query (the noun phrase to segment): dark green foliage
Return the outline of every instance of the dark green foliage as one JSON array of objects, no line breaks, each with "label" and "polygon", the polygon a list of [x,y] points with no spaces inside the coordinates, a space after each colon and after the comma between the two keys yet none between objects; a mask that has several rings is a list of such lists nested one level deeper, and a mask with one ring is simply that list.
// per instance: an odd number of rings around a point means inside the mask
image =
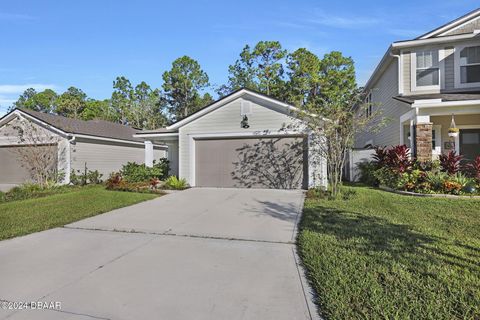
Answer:
[{"label": "dark green foliage", "polygon": [[34,198],[38,198],[60,193],[70,192],[72,189],[71,187],[63,185],[63,186],[59,185],[45,186],[43,187],[37,184],[27,183],[13,188],[5,193],[0,193],[0,202],[7,202]]},{"label": "dark green foliage", "polygon": [[472,319],[477,319],[480,314],[480,233],[480,200],[466,200],[410,197],[398,195],[364,187],[343,187],[356,191],[356,195],[346,200],[307,199],[298,237],[299,251],[310,280],[317,293],[316,298],[320,311],[326,319]]},{"label": "dark green foliage", "polygon": [[138,164],[133,162],[129,162],[123,166],[120,172],[120,176],[127,182],[147,182],[152,179],[156,179],[163,180],[168,176],[169,167],[169,163],[167,159],[162,159],[154,164],[153,167],[148,167],[144,164]]},{"label": "dark green foliage", "polygon": [[375,175],[375,171],[378,169],[377,164],[371,161],[364,161],[366,162],[361,162],[357,164],[358,169],[360,170],[360,174],[359,181],[364,184],[370,186],[378,187],[379,185],[379,181]]}]

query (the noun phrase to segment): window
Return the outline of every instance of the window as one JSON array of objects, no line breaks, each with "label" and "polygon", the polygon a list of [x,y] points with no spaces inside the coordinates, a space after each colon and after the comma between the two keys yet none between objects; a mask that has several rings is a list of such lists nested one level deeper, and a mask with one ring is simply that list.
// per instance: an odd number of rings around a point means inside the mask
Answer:
[{"label": "window", "polygon": [[436,131],[434,128],[432,131],[432,150],[435,150],[436,146],[437,146],[436,141]]},{"label": "window", "polygon": [[426,50],[426,51],[415,52],[415,87],[427,89],[428,88],[435,87],[439,86],[440,78],[439,55],[439,50]]},{"label": "window", "polygon": [[461,84],[480,83],[480,46],[476,46],[472,47],[467,47],[463,48],[460,52],[460,80]]},{"label": "window", "polygon": [[365,117],[368,118],[372,116],[373,109],[372,106],[372,94],[371,92],[366,96],[365,101]]}]

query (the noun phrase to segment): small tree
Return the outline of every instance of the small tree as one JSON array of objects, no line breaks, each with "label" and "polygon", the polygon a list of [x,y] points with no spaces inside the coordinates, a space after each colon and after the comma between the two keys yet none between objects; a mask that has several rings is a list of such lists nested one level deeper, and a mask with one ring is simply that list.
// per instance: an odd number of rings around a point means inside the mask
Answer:
[{"label": "small tree", "polygon": [[[311,147],[317,157],[310,159],[314,164],[323,161],[327,161],[327,176],[332,195],[334,198],[339,194],[342,181],[342,176],[345,163],[349,150],[353,147],[355,135],[362,131],[374,131],[383,125],[384,119],[380,117],[380,109],[373,110],[370,106],[363,102],[362,90],[357,87],[355,80],[355,74],[353,60],[347,57],[343,57],[338,51],[326,55],[321,62],[321,69],[319,77],[320,91],[318,96],[299,108],[298,116],[312,137]],[[370,112],[363,112],[368,108]]]},{"label": "small tree", "polygon": [[33,182],[38,184],[43,187],[46,185],[49,180],[56,180],[58,177],[57,165],[58,159],[57,146],[59,137],[42,128],[25,118],[19,118],[14,124],[8,125],[11,129],[7,135],[11,143],[17,145],[17,148],[12,148],[13,152],[17,157],[22,166],[28,171]]}]

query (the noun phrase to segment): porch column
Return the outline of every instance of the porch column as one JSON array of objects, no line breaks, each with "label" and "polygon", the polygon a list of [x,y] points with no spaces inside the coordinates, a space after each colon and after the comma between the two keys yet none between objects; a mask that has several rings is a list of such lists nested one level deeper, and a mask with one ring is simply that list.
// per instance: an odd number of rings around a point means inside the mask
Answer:
[{"label": "porch column", "polygon": [[430,122],[426,123],[417,123],[416,126],[415,144],[416,146],[415,150],[416,152],[416,156],[419,161],[432,161],[432,132],[433,124]]},{"label": "porch column", "polygon": [[145,148],[145,165],[148,167],[153,167],[153,161],[154,157],[153,150],[153,145],[151,141],[146,141],[144,142]]}]

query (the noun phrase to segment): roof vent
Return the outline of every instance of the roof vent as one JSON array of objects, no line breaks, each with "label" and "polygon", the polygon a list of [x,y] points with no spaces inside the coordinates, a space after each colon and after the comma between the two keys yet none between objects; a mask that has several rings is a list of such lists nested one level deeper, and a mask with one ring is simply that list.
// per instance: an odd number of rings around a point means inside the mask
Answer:
[{"label": "roof vent", "polygon": [[252,113],[252,103],[249,101],[242,100],[241,103],[241,114],[242,116],[247,115],[251,115]]}]

